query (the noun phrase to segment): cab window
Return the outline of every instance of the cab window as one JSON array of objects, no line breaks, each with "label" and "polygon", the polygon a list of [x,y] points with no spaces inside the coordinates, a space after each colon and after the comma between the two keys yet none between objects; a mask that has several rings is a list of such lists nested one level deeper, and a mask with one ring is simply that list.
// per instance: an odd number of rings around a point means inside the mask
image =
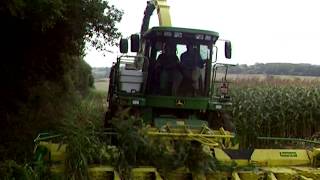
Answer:
[{"label": "cab window", "polygon": [[210,57],[210,50],[208,46],[206,45],[200,45],[200,55],[203,60],[208,60]]}]

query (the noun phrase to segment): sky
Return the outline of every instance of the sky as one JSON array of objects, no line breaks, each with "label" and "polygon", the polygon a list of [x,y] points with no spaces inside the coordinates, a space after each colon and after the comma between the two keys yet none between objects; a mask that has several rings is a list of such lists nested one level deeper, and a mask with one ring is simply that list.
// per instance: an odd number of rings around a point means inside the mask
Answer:
[{"label": "sky", "polygon": [[[220,62],[239,64],[248,64],[277,62],[290,63],[307,63],[320,65],[320,55],[318,51],[320,39],[320,25],[319,21],[320,15],[318,0],[198,0],[194,1],[188,0],[166,0],[170,7],[172,26],[179,27],[194,28],[214,31],[219,32],[221,39],[226,39],[232,41],[232,59],[228,60],[223,58],[219,58]],[[117,25],[121,33],[126,37],[139,32],[147,0],[109,0],[109,3],[124,11],[123,20]],[[119,53],[118,47],[107,47],[113,53],[105,52],[99,52],[89,47],[85,59],[92,67],[103,67],[110,66],[116,59]],[[150,26],[158,26],[158,18],[155,10],[151,19]],[[221,43],[217,47],[223,47]],[[223,55],[223,50],[219,52]]]}]

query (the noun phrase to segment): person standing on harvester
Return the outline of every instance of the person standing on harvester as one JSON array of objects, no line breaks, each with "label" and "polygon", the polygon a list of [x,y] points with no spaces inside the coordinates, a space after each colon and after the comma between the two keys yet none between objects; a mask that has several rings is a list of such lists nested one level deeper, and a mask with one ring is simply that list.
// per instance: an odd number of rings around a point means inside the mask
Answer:
[{"label": "person standing on harvester", "polygon": [[187,51],[182,54],[180,58],[181,60],[181,65],[184,77],[188,79],[192,80],[193,95],[195,95],[198,93],[199,89],[199,81],[201,74],[201,70],[204,66],[204,61],[203,61],[197,48],[197,47],[191,44],[187,44]]}]

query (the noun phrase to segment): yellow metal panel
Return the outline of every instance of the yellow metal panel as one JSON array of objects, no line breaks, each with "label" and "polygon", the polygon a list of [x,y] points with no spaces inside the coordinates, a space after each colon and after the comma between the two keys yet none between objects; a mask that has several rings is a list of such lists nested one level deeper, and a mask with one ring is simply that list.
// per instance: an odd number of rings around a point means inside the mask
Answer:
[{"label": "yellow metal panel", "polygon": [[276,179],[281,180],[292,180],[299,179],[299,176],[297,172],[289,168],[281,167],[261,167],[260,169],[268,173],[273,173],[275,175]]},{"label": "yellow metal panel", "polygon": [[156,170],[156,168],[147,166],[145,167],[141,167],[143,166],[137,168],[133,168],[132,171],[135,172],[155,172]]},{"label": "yellow metal panel", "polygon": [[232,180],[241,180],[237,172],[233,172],[232,175]]},{"label": "yellow metal panel", "polygon": [[214,152],[215,156],[217,159],[218,160],[222,162],[232,162],[231,158],[221,149],[219,148],[214,148]]},{"label": "yellow metal panel", "polygon": [[267,172],[271,172],[275,174],[280,173],[294,174],[298,173],[297,172],[290,168],[282,167],[260,167],[260,169]]},{"label": "yellow metal panel", "polygon": [[162,180],[161,176],[159,174],[156,169],[157,168],[151,167],[140,167],[136,168],[133,168],[132,171],[133,179],[151,179],[151,177],[155,177],[155,180]]},{"label": "yellow metal panel", "polygon": [[320,169],[316,168],[308,167],[290,167],[299,173],[300,174],[306,177],[314,179],[318,179],[316,180],[320,179]]},{"label": "yellow metal panel", "polygon": [[112,180],[121,180],[119,173],[116,171],[114,171],[114,179]]},{"label": "yellow metal panel", "polygon": [[66,144],[61,144],[48,142],[42,141],[38,144],[41,145],[47,148],[50,152],[51,157],[50,157],[52,161],[56,162],[59,161],[63,161],[65,160]]},{"label": "yellow metal panel", "polygon": [[[258,171],[257,169],[250,171],[235,171],[231,174],[227,172],[220,172],[218,171],[204,175],[197,176],[193,175],[187,168],[180,168],[177,170],[168,173],[166,176],[168,179],[181,180],[187,179],[200,180],[225,180],[229,179],[238,180],[263,180],[261,179],[273,180],[319,180],[320,174],[320,169],[309,167],[295,167],[289,166],[287,167],[260,167]],[[88,170],[90,178],[95,180],[110,179],[120,180],[120,177],[113,167],[107,166],[96,165],[94,166],[90,166]],[[132,178],[136,180],[137,179],[146,179],[163,180],[157,171],[156,167],[145,167],[137,167],[132,169]],[[51,173],[54,175],[63,175],[64,168],[63,164],[59,166],[51,166]]]},{"label": "yellow metal panel", "polygon": [[217,170],[217,172],[206,174],[206,179],[209,180],[226,180],[230,179],[230,175],[232,174],[225,172],[218,172]]},{"label": "yellow metal panel", "polygon": [[317,157],[319,157],[320,153],[320,149],[318,148],[314,148],[311,154],[312,158],[312,165],[316,167],[319,167],[320,166],[320,162]]},{"label": "yellow metal panel", "polygon": [[276,174],[277,179],[280,180],[299,180],[299,176],[296,174],[284,174],[286,173],[283,174],[279,173],[281,174]]},{"label": "yellow metal panel", "polygon": [[242,167],[240,166],[245,166],[249,165],[249,161],[245,159],[237,159],[233,161],[238,165],[236,166]]},{"label": "yellow metal panel", "polygon": [[159,21],[159,25],[162,26],[171,26],[171,20],[169,8],[170,8],[167,4],[166,0],[155,0],[155,4],[157,8],[158,15]]},{"label": "yellow metal panel", "polygon": [[267,179],[268,180],[277,180],[277,179],[274,174],[270,172],[269,174],[268,172]]},{"label": "yellow metal panel", "polygon": [[249,161],[246,159],[231,159],[229,155],[225,153],[222,149],[218,148],[214,148],[214,154],[217,159],[218,160],[224,163],[230,164],[230,163],[234,162],[239,166],[245,166],[249,164]]},{"label": "yellow metal panel", "polygon": [[104,166],[98,165],[96,166],[90,166],[88,169],[88,171],[90,179],[99,180],[112,179],[116,180],[120,180],[120,178],[118,174],[114,169],[113,167],[109,166]]},{"label": "yellow metal panel", "polygon": [[283,149],[282,149],[255,149],[251,157],[251,162],[262,166],[286,166],[305,165],[310,165],[311,162],[308,155],[308,154],[306,150]]},{"label": "yellow metal panel", "polygon": [[299,176],[300,180],[314,180],[312,178],[308,178],[302,175]]},{"label": "yellow metal panel", "polygon": [[102,172],[100,171],[109,172],[113,172],[114,170],[114,168],[110,166],[102,166],[96,165],[98,166],[90,166],[89,168],[89,172]]},{"label": "yellow metal panel", "polygon": [[154,180],[163,180],[158,172],[155,172],[156,177],[155,175],[155,177],[156,179]]},{"label": "yellow metal panel", "polygon": [[260,171],[241,171],[239,172],[238,172],[240,179],[247,180],[257,180],[264,179],[265,175],[264,172]]}]

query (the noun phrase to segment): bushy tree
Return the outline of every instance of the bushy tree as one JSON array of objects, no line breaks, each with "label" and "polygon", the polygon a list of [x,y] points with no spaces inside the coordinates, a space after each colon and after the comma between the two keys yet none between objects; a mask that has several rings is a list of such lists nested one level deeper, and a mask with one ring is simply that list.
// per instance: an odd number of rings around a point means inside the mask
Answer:
[{"label": "bushy tree", "polygon": [[[122,12],[104,0],[1,0],[0,5],[0,34],[1,38],[0,45],[1,58],[0,65],[1,78],[0,99],[0,127],[4,128],[0,132],[0,159],[10,155],[16,155],[18,150],[12,153],[9,148],[21,142],[32,142],[29,138],[34,136],[40,129],[53,128],[68,106],[76,94],[84,94],[92,83],[91,67],[83,61],[85,43],[88,42],[100,49],[106,44],[115,44],[115,40],[120,37],[116,24],[121,20]],[[6,153],[2,149],[9,149]]]}]

